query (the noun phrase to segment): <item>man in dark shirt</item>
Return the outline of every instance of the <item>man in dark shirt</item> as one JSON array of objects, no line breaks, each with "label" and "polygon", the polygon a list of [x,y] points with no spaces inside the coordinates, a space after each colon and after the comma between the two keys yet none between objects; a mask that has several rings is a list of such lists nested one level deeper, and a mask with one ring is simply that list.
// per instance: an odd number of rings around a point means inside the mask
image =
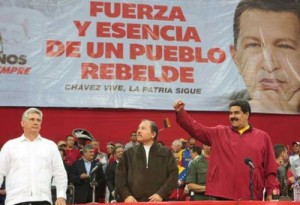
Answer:
[{"label": "man in dark shirt", "polygon": [[140,144],[132,147],[125,151],[122,158],[119,163],[116,170],[116,191],[122,202],[159,202],[168,200],[168,196],[177,185],[177,180],[178,170],[176,161],[170,149],[157,143],[158,129],[155,123],[149,120],[143,120],[138,127],[137,135],[137,139]]}]

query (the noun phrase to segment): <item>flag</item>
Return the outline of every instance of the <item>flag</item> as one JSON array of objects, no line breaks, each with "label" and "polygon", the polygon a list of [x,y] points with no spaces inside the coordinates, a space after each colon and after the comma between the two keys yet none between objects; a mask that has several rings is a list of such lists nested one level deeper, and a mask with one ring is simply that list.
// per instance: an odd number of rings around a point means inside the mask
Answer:
[{"label": "flag", "polygon": [[164,122],[164,128],[170,128],[171,126],[170,122],[168,118],[165,118],[163,124]]}]

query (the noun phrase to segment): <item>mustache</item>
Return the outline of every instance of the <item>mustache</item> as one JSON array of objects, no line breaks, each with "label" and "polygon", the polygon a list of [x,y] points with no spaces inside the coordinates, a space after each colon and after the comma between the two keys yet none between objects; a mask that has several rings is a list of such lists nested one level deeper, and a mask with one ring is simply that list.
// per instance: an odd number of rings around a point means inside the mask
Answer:
[{"label": "mustache", "polygon": [[236,121],[238,121],[238,118],[234,117],[230,118],[230,120],[231,122]]}]

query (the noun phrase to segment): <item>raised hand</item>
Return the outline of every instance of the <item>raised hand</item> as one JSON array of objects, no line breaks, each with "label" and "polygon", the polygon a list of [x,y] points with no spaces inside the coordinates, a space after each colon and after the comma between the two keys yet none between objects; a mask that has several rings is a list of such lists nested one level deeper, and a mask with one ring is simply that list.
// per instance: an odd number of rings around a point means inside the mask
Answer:
[{"label": "raised hand", "polygon": [[175,111],[178,112],[180,112],[183,108],[184,110],[185,103],[181,100],[177,100],[175,101],[173,106]]}]

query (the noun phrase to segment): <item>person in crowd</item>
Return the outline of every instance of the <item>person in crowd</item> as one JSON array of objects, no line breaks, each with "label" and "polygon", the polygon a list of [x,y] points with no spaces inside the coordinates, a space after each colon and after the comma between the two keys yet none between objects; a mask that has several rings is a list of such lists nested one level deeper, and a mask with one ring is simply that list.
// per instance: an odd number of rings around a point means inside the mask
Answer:
[{"label": "person in crowd", "polygon": [[231,55],[241,74],[248,90],[241,95],[234,96],[240,98],[243,96],[248,99],[253,111],[258,112],[283,113],[290,113],[294,114],[300,112],[300,40],[299,36],[300,30],[300,1],[296,0],[241,0],[238,5],[235,12],[233,29],[234,37],[234,45],[230,46]]},{"label": "person in crowd", "polygon": [[292,164],[290,165],[291,167],[291,169],[294,175],[295,179],[298,179],[300,183],[300,158],[299,158],[295,160],[294,160]]},{"label": "person in crowd", "polygon": [[[106,186],[105,199],[106,202],[109,201],[110,196],[110,192],[108,186]],[[111,164],[115,163],[116,159],[115,160],[115,155],[112,151],[112,155],[111,153],[110,158],[108,164],[108,165]],[[123,144],[119,142],[114,143],[116,144],[111,143],[112,146],[113,144],[113,149],[114,151],[115,147],[122,147],[124,150],[124,144]],[[110,144],[109,142],[108,144]]]},{"label": "person in crowd", "polygon": [[92,143],[91,144],[94,150],[94,160],[101,163],[102,165],[103,171],[105,174],[105,172],[108,162],[107,154],[103,152],[100,150],[100,146],[99,141],[95,140],[94,140],[90,142]]},{"label": "person in crowd", "polygon": [[202,154],[201,158],[203,155],[203,159],[204,157],[207,161],[207,164],[210,156],[211,147],[205,144],[202,144],[202,151],[201,156]]},{"label": "person in crowd", "polygon": [[206,180],[210,150],[210,146],[203,144],[203,150],[201,150],[201,148],[197,146],[192,147],[191,150],[192,161],[190,162],[188,170],[187,183],[188,190],[190,191],[190,200],[192,201],[209,200],[210,198],[211,197],[205,195],[206,185]]},{"label": "person in crowd", "polygon": [[130,143],[129,141],[126,145],[125,143],[125,150],[127,150],[129,148],[138,144],[137,139],[137,133],[134,131],[132,131],[130,135]]},{"label": "person in crowd", "polygon": [[[276,174],[276,168],[275,157],[270,136],[265,132],[254,127],[249,122],[249,118],[251,113],[251,109],[247,100],[236,100],[230,103],[229,108],[229,120],[232,126],[219,125],[215,127],[209,127],[195,121],[184,109],[185,104],[181,99],[174,102],[174,108],[176,112],[177,119],[177,123],[193,137],[203,143],[212,147],[210,154],[207,177],[205,194],[213,197],[217,200],[245,200],[250,199],[259,200],[263,200],[263,191],[265,187],[268,195],[267,200],[272,200],[272,191],[277,187]],[[254,181],[254,185],[253,197],[249,187],[250,182],[249,175],[249,167],[244,163],[249,157],[255,166],[253,174]]]},{"label": "person in crowd", "polygon": [[29,108],[22,114],[21,125],[23,129],[23,134],[19,137],[8,141],[4,145],[0,153],[0,183],[1,185],[5,176],[6,194],[5,204],[8,205],[22,204],[43,205],[51,205],[52,201],[51,192],[51,184],[52,178],[56,181],[57,193],[57,198],[55,205],[66,205],[67,175],[63,163],[63,162],[57,147],[56,143],[40,136],[40,132],[42,123],[43,115],[42,111],[36,108]]},{"label": "person in crowd", "polygon": [[292,142],[292,147],[293,151],[291,155],[289,157],[289,163],[292,164],[293,164],[294,161],[298,159],[299,159],[300,153],[300,142],[296,141],[294,142]]},{"label": "person in crowd", "polygon": [[188,169],[188,167],[191,160],[191,154],[189,146],[189,141],[183,138],[180,139],[180,140],[182,143],[182,149],[183,147],[182,153],[181,166],[183,166],[187,171]]},{"label": "person in crowd", "polygon": [[190,166],[193,160],[198,159],[196,158],[200,157],[201,153],[202,153],[202,149],[201,148],[197,146],[193,146],[190,151],[191,153],[191,160],[189,164],[189,168],[187,169],[190,169]]},{"label": "person in crowd", "polygon": [[184,192],[185,185],[186,185],[187,170],[184,166],[183,167],[179,161],[179,153],[175,152],[173,152],[173,154],[177,162],[178,172],[178,177],[177,186],[172,192],[169,196],[169,200],[172,201],[184,201],[186,200],[186,196]]},{"label": "person in crowd", "polygon": [[[63,161],[64,167],[66,171],[68,180],[68,185],[70,185],[69,177],[70,169],[71,167],[64,161],[65,159],[66,152],[64,147],[60,146],[58,146],[58,149],[60,154]],[[56,197],[57,199],[56,192],[56,184],[55,179],[53,179],[51,185],[52,201],[55,202]],[[67,188],[66,203],[70,202],[68,201],[69,197],[68,199],[69,196],[68,193],[68,189]]]},{"label": "person in crowd", "polygon": [[182,149],[186,149],[187,147],[187,145],[188,141],[184,138],[180,138],[179,140],[181,141],[182,145]]},{"label": "person in crowd", "polygon": [[178,139],[176,139],[172,142],[171,147],[171,149],[173,153],[178,153],[178,157],[177,164],[178,162],[181,166],[182,164],[183,158],[183,154],[184,148],[183,150],[182,140]]},{"label": "person in crowd", "polygon": [[179,139],[175,139],[172,143],[171,147],[173,151],[174,152],[178,153],[182,151],[183,150],[182,145],[182,141]]},{"label": "person in crowd", "polygon": [[187,143],[188,141],[183,138],[179,138],[181,139],[175,139],[172,143],[171,147],[173,151],[173,152],[178,153],[178,163],[182,166],[186,168],[184,169],[188,169],[188,165],[191,160],[190,151],[188,145],[187,147]]},{"label": "person in crowd", "polygon": [[293,173],[295,178],[299,178],[300,176],[300,156],[299,158],[300,154],[300,142],[296,141],[295,141],[293,142],[292,143],[292,150],[293,150],[289,157],[289,164]]},{"label": "person in crowd", "polygon": [[123,147],[125,150],[125,148],[124,144],[120,142],[116,142],[115,144],[115,148],[116,146],[120,147]]},{"label": "person in crowd", "polygon": [[190,137],[187,141],[187,145],[186,145],[184,150],[182,152],[182,156],[181,165],[187,170],[188,170],[188,166],[191,160],[191,149],[194,145],[195,147],[196,140],[194,138]]},{"label": "person in crowd", "polygon": [[[103,171],[103,173],[105,173],[108,163],[107,154],[103,152],[100,150],[100,146],[99,141],[95,140],[92,140],[90,144],[91,144],[94,150],[94,160],[97,162],[101,163]],[[105,197],[106,189],[105,183],[104,183],[102,188],[98,187],[103,190],[101,190],[102,195],[100,196],[101,200],[99,201],[103,202],[105,201]]]},{"label": "person in crowd", "polygon": [[[188,165],[188,169],[187,167],[188,173],[189,173],[190,166],[192,161],[200,156],[201,154],[201,148],[199,147],[200,149],[196,148],[196,150],[194,151],[191,149],[196,146],[194,145],[190,147],[190,153],[191,159]],[[188,185],[186,180],[186,184],[184,190],[184,194],[189,195],[186,198],[186,200],[190,201],[194,200],[193,199],[194,192],[189,190]]]},{"label": "person in crowd", "polygon": [[106,146],[107,151],[107,155],[109,163],[111,163],[115,160],[113,154],[113,150],[115,146],[115,144],[111,142],[108,142]]},{"label": "person in crowd", "polygon": [[66,142],[62,140],[58,142],[57,145],[59,149],[62,148],[62,149],[66,149]]},{"label": "person in crowd", "polygon": [[115,171],[117,166],[119,162],[122,157],[124,150],[123,146],[115,146],[115,147],[113,151],[114,156],[115,160],[115,161],[111,163],[107,166],[106,173],[106,184],[108,188],[109,192],[109,202],[116,201],[115,190]]},{"label": "person in crowd", "polygon": [[277,164],[277,165],[281,166],[285,166],[286,167],[288,163],[289,156],[288,154],[288,150],[286,146],[282,144],[275,144],[273,147],[274,151]]},{"label": "person in crowd", "polygon": [[[69,175],[71,167],[71,166],[68,165],[65,161],[66,154],[66,150],[65,149],[60,147],[59,150],[60,154],[62,158],[63,162],[68,178],[69,176]],[[68,179],[68,183],[69,182],[69,178]]]},{"label": "person in crowd", "polygon": [[292,186],[295,181],[295,178],[291,170],[289,165],[288,154],[288,150],[286,146],[282,144],[276,144],[273,146],[276,159],[277,167],[277,179],[279,183],[279,195],[282,196],[287,196],[292,197]]},{"label": "person in crowd", "polygon": [[94,202],[98,202],[103,194],[101,192],[103,187],[105,183],[105,175],[104,175],[101,163],[97,163],[94,159],[94,150],[92,145],[85,145],[82,150],[83,154],[82,159],[77,160],[72,166],[70,172],[70,179],[71,183],[75,186],[75,203],[79,204],[86,203]]},{"label": "person in crowd", "polygon": [[191,152],[191,150],[195,145],[196,147],[196,139],[192,137],[191,136],[188,140],[188,147]]},{"label": "person in crowd", "polygon": [[75,139],[73,135],[67,135],[66,138],[66,151],[65,162],[68,166],[72,166],[73,163],[77,160],[81,158],[81,154],[79,150],[74,146],[75,142]]},{"label": "person in crowd", "polygon": [[168,196],[177,185],[177,179],[178,171],[177,164],[172,152],[169,148],[162,146],[156,142],[159,134],[157,124],[150,120],[142,120],[138,127],[137,134],[137,139],[140,144],[132,147],[125,151],[117,167],[115,176],[116,192],[122,202],[159,202],[168,200]]}]

